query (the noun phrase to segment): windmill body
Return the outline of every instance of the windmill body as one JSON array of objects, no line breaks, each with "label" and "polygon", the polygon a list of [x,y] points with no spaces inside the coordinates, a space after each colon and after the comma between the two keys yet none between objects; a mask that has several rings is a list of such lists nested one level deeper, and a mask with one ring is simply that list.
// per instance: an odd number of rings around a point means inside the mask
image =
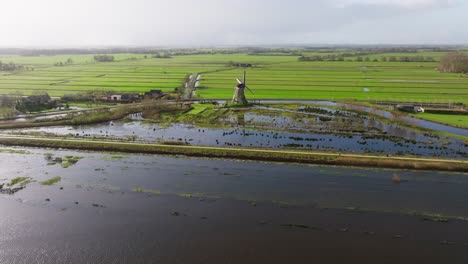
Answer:
[{"label": "windmill body", "polygon": [[236,79],[238,83],[238,84],[234,89],[234,93],[232,101],[233,104],[242,105],[248,105],[248,102],[245,95],[245,89],[248,89],[253,95],[253,91],[246,85],[246,73],[244,70],[243,79],[243,80]]}]

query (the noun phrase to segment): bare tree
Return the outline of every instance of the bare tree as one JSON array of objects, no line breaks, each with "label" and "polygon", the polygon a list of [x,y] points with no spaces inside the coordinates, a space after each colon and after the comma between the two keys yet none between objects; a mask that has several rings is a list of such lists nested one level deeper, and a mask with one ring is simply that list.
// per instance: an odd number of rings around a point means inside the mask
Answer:
[{"label": "bare tree", "polygon": [[468,55],[458,52],[453,52],[455,53],[450,53],[441,58],[440,62],[439,69],[441,72],[462,73],[468,73]]}]

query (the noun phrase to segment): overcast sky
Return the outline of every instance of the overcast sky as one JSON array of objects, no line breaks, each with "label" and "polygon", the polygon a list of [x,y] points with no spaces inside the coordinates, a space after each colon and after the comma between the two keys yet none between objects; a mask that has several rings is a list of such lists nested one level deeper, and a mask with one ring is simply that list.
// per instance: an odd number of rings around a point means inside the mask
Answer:
[{"label": "overcast sky", "polygon": [[1,0],[0,5],[0,47],[72,47],[95,46],[173,46],[252,45],[323,44],[468,44],[468,1],[464,0],[228,0],[84,0]]}]

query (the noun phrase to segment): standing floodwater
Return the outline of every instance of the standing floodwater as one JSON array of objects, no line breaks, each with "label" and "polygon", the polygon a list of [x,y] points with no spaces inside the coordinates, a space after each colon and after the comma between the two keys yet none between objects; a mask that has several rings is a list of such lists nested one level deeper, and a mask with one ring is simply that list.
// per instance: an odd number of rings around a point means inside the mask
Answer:
[{"label": "standing floodwater", "polygon": [[[332,132],[323,128],[311,131],[301,129],[287,131],[236,126],[229,128],[214,128],[196,127],[190,124],[173,124],[169,125],[153,124],[142,121],[140,116],[136,115],[133,121],[115,121],[92,125],[48,127],[14,130],[4,130],[3,133],[33,135],[80,137],[97,139],[133,141],[153,143],[175,143],[204,146],[232,146],[274,148],[293,148],[360,153],[399,155],[410,155],[430,157],[457,158],[465,158],[467,149],[462,140],[450,138],[437,138],[430,134],[403,127],[385,124],[373,120],[367,121],[362,125],[374,127],[376,132],[363,133],[359,132],[351,133]],[[279,129],[290,125],[292,121],[287,118],[274,118],[246,113],[244,121],[271,124],[275,121],[275,126]],[[383,136],[379,131],[387,131]]]},{"label": "standing floodwater", "polygon": [[[220,263],[226,258],[251,263],[261,260],[273,263],[284,263],[287,255],[288,260],[321,259],[324,255],[323,247],[339,249],[344,254],[356,259],[370,248],[387,255],[392,248],[402,246],[401,256],[417,256],[428,249],[455,260],[464,260],[468,234],[467,178],[465,174],[366,169],[222,160],[164,156],[27,149],[4,149],[0,154],[0,173],[4,189],[20,186],[27,187],[11,195],[0,195],[0,205],[6,213],[1,218],[0,262],[14,263],[18,256],[36,263],[91,261],[91,262],[134,261],[146,262],[156,260],[166,263],[176,263],[179,258],[185,263]],[[255,254],[245,258],[252,246],[256,248]]]}]

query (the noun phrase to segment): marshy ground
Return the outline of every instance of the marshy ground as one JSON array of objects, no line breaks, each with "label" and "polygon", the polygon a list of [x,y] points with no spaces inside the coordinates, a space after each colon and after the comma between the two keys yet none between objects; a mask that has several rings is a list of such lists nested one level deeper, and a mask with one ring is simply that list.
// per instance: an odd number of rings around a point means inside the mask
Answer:
[{"label": "marshy ground", "polygon": [[96,139],[204,146],[249,147],[284,149],[295,149],[381,155],[453,158],[463,159],[467,157],[466,146],[468,131],[463,129],[447,127],[426,121],[415,119],[408,123],[405,116],[388,116],[392,113],[380,110],[369,111],[370,108],[355,106],[350,109],[339,105],[293,104],[285,104],[263,105],[250,108],[224,108],[206,104],[204,105],[193,105],[193,109],[184,109],[164,112],[146,111],[129,115],[124,119],[88,125],[58,126],[2,130],[3,134],[16,135]]}]

